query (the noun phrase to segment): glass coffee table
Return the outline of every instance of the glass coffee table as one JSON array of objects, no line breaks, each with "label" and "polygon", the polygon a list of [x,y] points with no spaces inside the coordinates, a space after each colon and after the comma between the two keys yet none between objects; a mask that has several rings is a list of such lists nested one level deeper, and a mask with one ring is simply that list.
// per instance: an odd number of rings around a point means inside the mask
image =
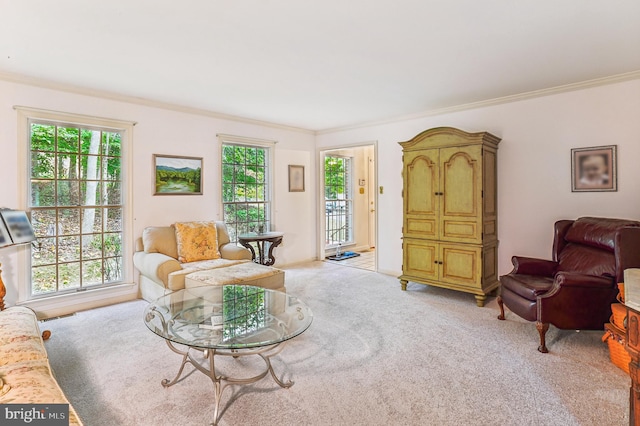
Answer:
[{"label": "glass coffee table", "polygon": [[[164,339],[171,350],[182,356],[182,362],[175,378],[162,380],[162,386],[169,387],[181,380],[185,366],[189,364],[212,379],[214,386],[214,426],[218,423],[221,414],[220,405],[222,393],[227,386],[251,384],[260,380],[269,374],[278,385],[284,388],[290,388],[294,382],[281,380],[274,372],[270,358],[280,353],[287,341],[303,333],[311,324],[313,317],[311,310],[300,300],[281,292],[252,286],[228,285],[224,286],[206,286],[176,291],[161,297],[146,308],[144,314],[144,322],[149,329]],[[245,378],[234,378],[223,375],[216,369],[216,361],[220,356],[237,358],[248,356],[259,356],[265,363],[264,371],[254,376]],[[176,344],[184,346],[180,349]]]}]

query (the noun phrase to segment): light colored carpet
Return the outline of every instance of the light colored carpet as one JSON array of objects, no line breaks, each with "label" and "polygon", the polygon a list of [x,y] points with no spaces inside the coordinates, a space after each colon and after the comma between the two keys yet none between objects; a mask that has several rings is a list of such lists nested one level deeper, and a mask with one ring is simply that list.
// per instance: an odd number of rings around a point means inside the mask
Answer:
[{"label": "light colored carpet", "polygon": [[[538,354],[536,326],[508,313],[506,322],[496,320],[498,310],[494,298],[483,308],[477,308],[472,295],[413,284],[403,293],[395,278],[353,268],[344,268],[321,261],[286,270],[287,290],[307,302],[313,310],[315,319],[309,330],[291,342],[274,361],[275,370],[296,382],[292,389],[280,389],[269,377],[248,388],[226,388],[223,403],[226,407],[220,425],[627,425],[629,377],[609,362],[607,348],[600,340],[601,332],[574,332],[551,329],[548,335],[549,354]],[[53,335],[47,346],[53,368],[61,385],[87,426],[140,425],[206,425],[212,420],[212,382],[198,371],[169,389],[162,388],[160,380],[174,377],[181,359],[169,350],[162,339],[147,330],[142,320],[144,301],[136,301],[81,313],[45,323]],[[251,362],[230,360],[227,367],[232,372],[251,368]]]}]

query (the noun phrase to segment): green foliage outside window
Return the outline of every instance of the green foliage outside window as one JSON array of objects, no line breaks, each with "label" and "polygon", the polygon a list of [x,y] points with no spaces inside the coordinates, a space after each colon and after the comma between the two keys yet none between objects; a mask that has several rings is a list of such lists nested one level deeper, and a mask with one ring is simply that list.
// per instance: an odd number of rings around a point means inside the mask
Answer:
[{"label": "green foliage outside window", "polygon": [[345,189],[346,171],[346,167],[348,159],[343,157],[325,156],[325,198],[328,200],[346,199]]},{"label": "green foliage outside window", "polygon": [[269,209],[268,150],[264,148],[239,145],[225,144],[222,149],[222,191],[224,215],[225,222],[227,223],[232,241],[237,241],[237,235],[243,233],[257,230],[261,225],[263,229],[268,230],[269,222]]},{"label": "green foliage outside window", "polygon": [[352,159],[348,157],[327,155],[324,162],[325,190],[325,230],[326,234],[325,243],[327,247],[332,247],[338,244],[346,243],[351,241],[353,237],[352,202],[351,197],[351,183],[349,179],[350,168]]},{"label": "green foliage outside window", "polygon": [[45,123],[32,123],[30,139],[30,202],[31,218],[37,239],[32,250],[32,295],[38,295],[122,281],[122,183],[121,168],[122,142],[120,133]]}]

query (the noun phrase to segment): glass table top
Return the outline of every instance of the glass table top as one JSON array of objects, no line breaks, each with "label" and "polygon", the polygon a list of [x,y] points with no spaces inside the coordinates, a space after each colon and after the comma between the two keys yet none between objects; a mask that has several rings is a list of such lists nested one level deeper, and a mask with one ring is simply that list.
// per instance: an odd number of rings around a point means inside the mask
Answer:
[{"label": "glass table top", "polygon": [[311,324],[313,317],[310,308],[297,298],[282,292],[251,286],[227,285],[225,286],[206,286],[176,291],[161,297],[146,308],[144,314],[144,321],[147,327],[156,334],[172,342],[205,349],[242,349],[273,345],[286,341],[304,332]]}]

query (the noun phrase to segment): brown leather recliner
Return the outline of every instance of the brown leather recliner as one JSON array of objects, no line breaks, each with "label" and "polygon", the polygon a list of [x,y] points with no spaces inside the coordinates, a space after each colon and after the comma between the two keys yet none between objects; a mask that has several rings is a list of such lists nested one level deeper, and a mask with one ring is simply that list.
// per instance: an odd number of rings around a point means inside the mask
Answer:
[{"label": "brown leather recliner", "polygon": [[540,337],[539,352],[547,353],[545,336],[550,324],[560,329],[601,330],[611,315],[611,303],[615,302],[617,293],[617,283],[623,282],[623,269],[640,266],[640,222],[628,220],[586,217],[575,220],[562,220],[555,223],[555,233],[553,247],[553,261],[513,256],[514,270],[500,278],[501,293],[497,300],[501,311],[497,319],[504,320],[504,303],[512,312],[529,321],[535,321]]}]

